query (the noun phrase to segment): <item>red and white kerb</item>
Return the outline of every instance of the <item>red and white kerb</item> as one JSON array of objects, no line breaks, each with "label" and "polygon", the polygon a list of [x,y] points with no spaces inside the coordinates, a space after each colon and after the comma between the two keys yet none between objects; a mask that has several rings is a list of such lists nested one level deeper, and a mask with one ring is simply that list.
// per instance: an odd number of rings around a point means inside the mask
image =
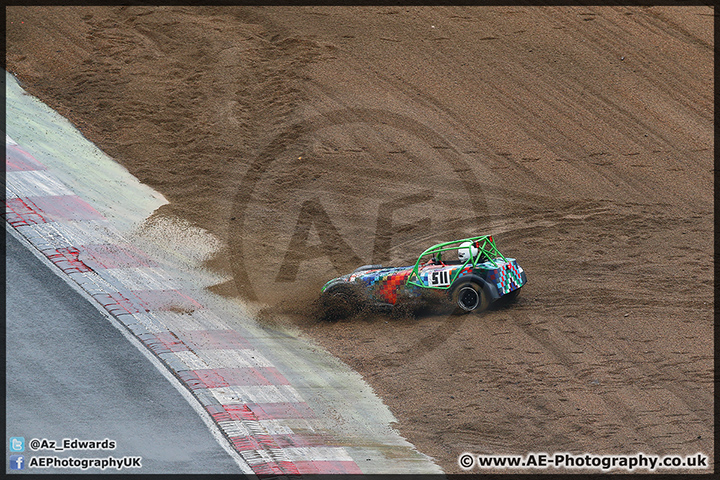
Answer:
[{"label": "red and white kerb", "polygon": [[335,446],[333,438],[315,431],[312,426],[315,414],[298,392],[268,359],[236,331],[225,326],[221,319],[173,282],[159,264],[125,240],[101,214],[50,173],[45,167],[6,135],[6,221],[127,328],[170,369],[197,398],[255,474],[362,473],[343,446]]}]

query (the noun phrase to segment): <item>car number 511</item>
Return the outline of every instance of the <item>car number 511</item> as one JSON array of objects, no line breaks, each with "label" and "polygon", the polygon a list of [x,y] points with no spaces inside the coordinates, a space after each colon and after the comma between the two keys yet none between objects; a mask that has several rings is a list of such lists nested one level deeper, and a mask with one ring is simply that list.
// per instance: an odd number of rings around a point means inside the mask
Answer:
[{"label": "car number 511", "polygon": [[442,271],[434,271],[429,274],[429,286],[446,286],[450,285],[450,270],[444,270]]}]

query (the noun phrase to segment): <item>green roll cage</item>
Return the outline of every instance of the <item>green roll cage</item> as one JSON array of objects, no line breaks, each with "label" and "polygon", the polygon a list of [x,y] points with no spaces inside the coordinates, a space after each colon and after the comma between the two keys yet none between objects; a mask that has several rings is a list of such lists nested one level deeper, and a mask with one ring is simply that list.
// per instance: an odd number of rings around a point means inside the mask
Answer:
[{"label": "green roll cage", "polygon": [[[406,284],[413,285],[424,288],[441,289],[448,289],[463,270],[470,265],[474,268],[480,263],[489,262],[496,267],[499,265],[494,261],[500,258],[507,263],[507,260],[498,250],[491,235],[486,235],[437,244],[427,249],[419,256],[407,281]],[[446,286],[429,286],[422,281],[419,271],[423,257],[430,255],[438,262],[442,262],[442,253],[446,251],[458,250],[463,242],[471,242],[478,250],[478,254],[464,262],[454,273],[451,278],[450,285]],[[483,257],[487,259],[480,262]]]}]

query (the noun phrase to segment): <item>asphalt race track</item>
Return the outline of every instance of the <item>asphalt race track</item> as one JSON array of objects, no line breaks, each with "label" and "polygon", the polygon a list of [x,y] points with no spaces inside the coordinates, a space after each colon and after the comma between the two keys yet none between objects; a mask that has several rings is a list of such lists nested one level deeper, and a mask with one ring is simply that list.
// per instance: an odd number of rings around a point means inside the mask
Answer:
[{"label": "asphalt race track", "polygon": [[[26,441],[25,459],[38,455],[82,458],[141,456],[142,469],[126,471],[133,473],[192,473],[239,474],[241,469],[223,449],[185,399],[141,353],[106,318],[11,235],[6,234],[6,244],[7,306],[6,427],[8,436],[24,437]],[[27,446],[32,438],[60,441],[65,438],[85,440],[115,440],[118,446],[112,451],[53,452],[47,451],[30,452]],[[59,468],[36,470],[32,473],[66,473],[80,471]]]}]

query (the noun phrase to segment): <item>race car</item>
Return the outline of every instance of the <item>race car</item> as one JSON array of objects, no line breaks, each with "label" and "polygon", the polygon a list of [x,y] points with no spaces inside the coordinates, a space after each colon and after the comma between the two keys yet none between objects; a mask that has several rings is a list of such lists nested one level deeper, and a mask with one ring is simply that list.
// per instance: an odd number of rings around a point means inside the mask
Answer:
[{"label": "race car", "polygon": [[526,273],[514,258],[508,258],[499,252],[492,237],[488,235],[468,238],[437,244],[422,252],[414,265],[402,267],[384,267],[380,265],[365,265],[350,273],[329,281],[322,287],[321,298],[325,305],[333,305],[336,317],[346,316],[362,305],[391,308],[399,304],[416,304],[420,301],[427,303],[449,303],[456,313],[481,312],[500,299],[510,301],[514,300],[526,282]]}]

